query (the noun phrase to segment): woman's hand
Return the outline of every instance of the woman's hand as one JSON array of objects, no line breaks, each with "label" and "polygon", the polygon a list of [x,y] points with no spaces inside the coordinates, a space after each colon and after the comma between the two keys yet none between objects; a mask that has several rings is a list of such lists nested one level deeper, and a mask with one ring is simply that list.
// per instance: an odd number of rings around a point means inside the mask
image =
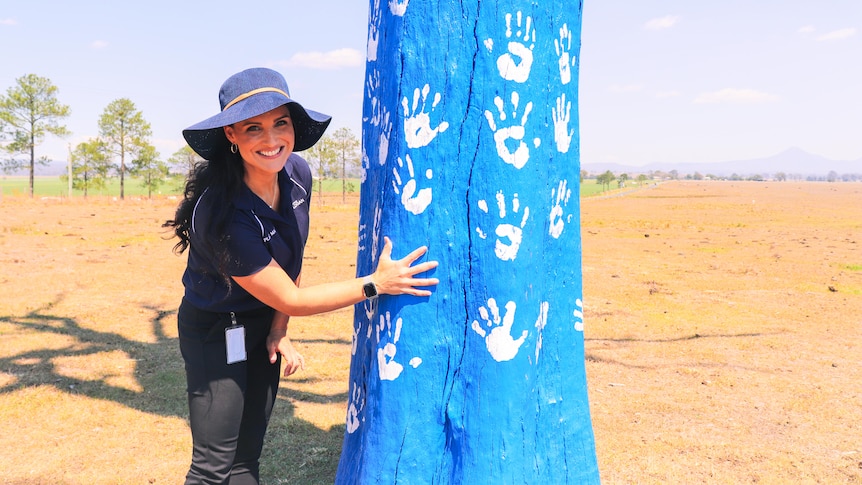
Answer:
[{"label": "woman's hand", "polygon": [[301,369],[304,370],[304,358],[294,347],[287,335],[286,329],[273,329],[268,336],[266,345],[269,352],[270,362],[274,364],[277,360],[277,354],[281,354],[284,362],[284,377],[288,377]]},{"label": "woman's hand", "polygon": [[415,288],[437,285],[439,281],[437,278],[415,278],[415,275],[429,271],[437,267],[438,263],[434,261],[423,262],[413,266],[411,265],[427,251],[427,247],[419,247],[401,260],[391,260],[392,242],[388,237],[384,237],[384,247],[381,253],[378,265],[371,278],[377,287],[378,293],[392,295],[407,294],[417,296],[431,296],[431,291]]}]

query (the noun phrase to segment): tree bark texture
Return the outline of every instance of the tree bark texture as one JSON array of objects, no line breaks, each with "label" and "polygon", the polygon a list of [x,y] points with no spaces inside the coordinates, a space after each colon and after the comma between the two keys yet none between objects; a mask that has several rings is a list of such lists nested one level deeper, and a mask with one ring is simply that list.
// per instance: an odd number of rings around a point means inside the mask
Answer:
[{"label": "tree bark texture", "polygon": [[371,0],[363,124],[363,179],[361,189],[357,274],[371,274],[386,236],[394,240],[394,259],[421,245],[429,246],[428,258],[441,262],[434,275],[441,280],[430,298],[385,296],[356,306],[346,428],[337,484],[599,483],[599,478],[587,394],[584,354],[579,188],[578,77],[582,1],[475,1]]}]

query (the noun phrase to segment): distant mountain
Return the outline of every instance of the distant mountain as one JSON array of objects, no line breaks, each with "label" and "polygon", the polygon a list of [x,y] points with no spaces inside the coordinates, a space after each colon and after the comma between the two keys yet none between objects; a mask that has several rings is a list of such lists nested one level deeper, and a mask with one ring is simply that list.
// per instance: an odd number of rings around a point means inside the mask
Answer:
[{"label": "distant mountain", "polygon": [[[58,176],[67,174],[68,168],[68,161],[58,161],[52,160],[46,165],[41,165],[37,163],[34,169],[34,176]],[[0,172],[0,176],[4,175],[21,176],[29,176],[29,167],[24,168],[17,171],[8,173]]]},{"label": "distant mountain", "polygon": [[591,173],[599,173],[609,170],[616,173],[622,172],[631,173],[644,173],[652,171],[659,171],[668,172],[676,169],[680,175],[699,173],[705,175],[729,176],[735,174],[742,176],[747,176],[759,174],[771,176],[778,172],[782,172],[788,175],[795,174],[804,176],[815,175],[820,175],[824,176],[833,171],[840,175],[847,174],[862,174],[862,158],[851,161],[832,160],[818,155],[812,154],[798,148],[791,148],[776,155],[764,158],[710,163],[653,163],[642,166],[632,166],[610,163],[600,163],[582,162],[582,169],[586,170]]}]

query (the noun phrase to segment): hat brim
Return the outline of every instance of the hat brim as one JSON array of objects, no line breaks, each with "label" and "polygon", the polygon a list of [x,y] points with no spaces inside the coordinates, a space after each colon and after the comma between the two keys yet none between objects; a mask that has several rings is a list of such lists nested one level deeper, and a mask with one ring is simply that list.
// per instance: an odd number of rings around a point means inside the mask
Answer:
[{"label": "hat brim", "polygon": [[191,148],[203,158],[208,160],[229,147],[229,143],[224,133],[224,127],[268,112],[283,105],[287,105],[293,121],[295,136],[294,152],[304,151],[314,145],[323,135],[331,121],[331,117],[322,113],[306,109],[299,103],[280,94],[272,92],[264,92],[252,96],[205,120],[191,126],[183,130],[183,136]]}]

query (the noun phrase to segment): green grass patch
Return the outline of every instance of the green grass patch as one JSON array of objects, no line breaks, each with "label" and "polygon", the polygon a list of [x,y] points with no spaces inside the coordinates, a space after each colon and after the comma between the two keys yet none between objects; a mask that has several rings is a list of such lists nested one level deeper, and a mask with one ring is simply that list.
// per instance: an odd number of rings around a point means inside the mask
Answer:
[{"label": "green grass patch", "polygon": [[[59,176],[35,176],[34,181],[34,197],[68,197],[69,193],[68,183]],[[0,196],[25,196],[29,194],[29,176],[0,176]],[[176,176],[170,178],[153,192],[153,196],[181,196],[185,181],[184,177]],[[585,179],[580,185],[580,197],[589,197],[612,193],[621,189],[615,188],[617,184],[612,184],[612,190],[607,190],[593,179]],[[124,181],[124,195],[128,197],[147,197],[149,193],[141,178],[135,177],[126,177]],[[89,190],[87,195],[95,197],[120,197],[120,182],[118,178],[111,178],[103,189]],[[342,193],[342,181],[338,179],[324,179],[322,183],[323,192],[330,193]],[[346,185],[347,193],[358,193],[360,185],[359,179],[348,179]],[[72,189],[72,197],[84,197],[84,191]],[[313,187],[315,193],[319,191],[318,183],[315,179]]]},{"label": "green grass patch", "polygon": [[607,192],[602,185],[595,182],[595,180],[585,179],[580,185],[580,197],[587,197],[599,195],[605,192]]},{"label": "green grass patch", "polygon": [[[68,182],[57,176],[35,176],[33,185],[34,197],[69,197]],[[1,176],[0,181],[0,195],[7,196],[24,196],[29,195],[29,176]],[[133,197],[147,197],[149,193],[148,189],[144,186],[143,179],[136,177],[125,177],[124,182],[124,196]],[[153,194],[154,196],[181,195],[184,177],[170,177]],[[86,196],[101,197],[120,197],[120,178],[112,178],[107,183],[103,189],[89,189]],[[84,197],[84,191],[72,189],[72,197]]]}]

